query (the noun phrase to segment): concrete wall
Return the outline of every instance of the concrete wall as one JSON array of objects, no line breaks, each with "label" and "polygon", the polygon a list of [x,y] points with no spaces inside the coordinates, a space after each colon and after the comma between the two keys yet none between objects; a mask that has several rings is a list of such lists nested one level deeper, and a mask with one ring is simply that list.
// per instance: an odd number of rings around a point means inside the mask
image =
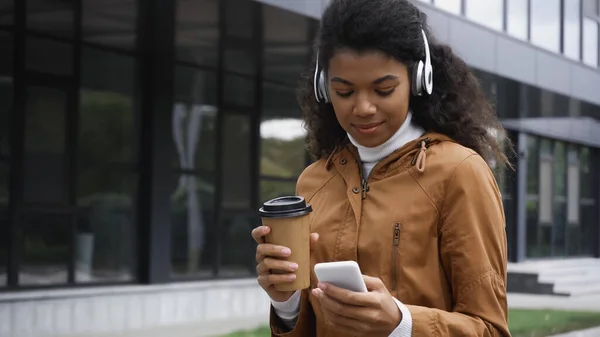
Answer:
[{"label": "concrete wall", "polygon": [[209,282],[179,283],[164,285],[105,287],[93,289],[77,289],[19,292],[0,294],[0,337],[116,337],[196,337],[218,335],[241,329],[251,328],[266,324],[268,319],[269,299],[258,285],[255,279],[244,280]]},{"label": "concrete wall", "polygon": [[[430,25],[439,40],[452,46],[457,53],[468,63],[476,68],[508,78],[600,105],[600,69],[590,67],[578,62],[573,61],[555,53],[544,50],[527,42],[513,38],[503,33],[485,27],[470,21],[463,17],[454,15],[441,10],[431,5],[415,2],[428,16]],[[264,3],[276,6],[318,19],[329,0],[256,0]]]}]

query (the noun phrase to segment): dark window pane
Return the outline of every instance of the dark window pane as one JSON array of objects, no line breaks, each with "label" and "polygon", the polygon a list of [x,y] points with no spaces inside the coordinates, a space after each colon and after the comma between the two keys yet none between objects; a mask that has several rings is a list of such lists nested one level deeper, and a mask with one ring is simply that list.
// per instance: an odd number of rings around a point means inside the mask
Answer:
[{"label": "dark window pane", "polygon": [[133,278],[136,247],[135,195],[137,188],[137,174],[131,173],[92,168],[80,168],[78,178],[78,189],[77,204],[79,211],[77,222],[75,243],[76,273],[76,282],[83,282],[126,281]]},{"label": "dark window pane", "polygon": [[136,134],[134,124],[134,78],[135,62],[133,58],[108,52],[104,52],[91,49],[84,49],[82,64],[82,88],[80,92],[79,157],[80,163],[84,165],[90,165],[94,163],[135,163],[135,144]]},{"label": "dark window pane", "polygon": [[228,1],[221,1],[220,3],[226,6],[225,11],[226,19],[225,29],[227,37],[233,37],[250,40],[254,34],[255,26],[254,22],[255,14],[254,16],[253,6],[257,5],[253,0],[230,0]]},{"label": "dark window pane", "polygon": [[[299,79],[299,75],[306,70],[310,57],[311,47],[311,36],[309,36],[309,27],[310,19],[298,14],[275,7],[262,5],[263,25],[264,53],[263,60],[263,78],[283,83],[290,84],[291,87],[295,87]],[[296,103],[291,106],[297,106]]]},{"label": "dark window pane", "polygon": [[18,225],[23,231],[22,251],[21,256],[19,278],[19,284],[24,285],[39,285],[62,284],[66,283],[68,279],[69,246],[71,233],[71,225],[72,221],[70,216],[52,214],[30,213],[23,217],[22,221]]},{"label": "dark window pane", "polygon": [[294,87],[264,83],[263,88],[263,105],[262,120],[260,129],[261,135],[261,175],[268,176],[295,178],[300,175],[305,166],[305,142],[306,132],[304,128],[300,110],[296,105]]},{"label": "dark window pane", "polygon": [[7,163],[0,161],[0,287],[6,284],[7,280],[8,250],[7,250],[9,242],[10,234],[8,220],[8,204],[10,195],[9,194],[9,171]]},{"label": "dark window pane", "polygon": [[489,0],[485,1],[477,0],[465,0],[466,12],[466,17],[473,21],[485,26],[498,30],[503,30],[503,8],[504,0]]},{"label": "dark window pane", "polygon": [[580,155],[581,179],[581,198],[594,198],[597,190],[594,186],[594,174],[598,174],[594,167],[590,148],[586,147],[582,147]]},{"label": "dark window pane", "polygon": [[254,105],[255,101],[255,92],[256,86],[253,79],[236,75],[228,74],[224,74],[224,103],[227,105],[232,105],[244,107],[250,107]]},{"label": "dark window pane", "polygon": [[528,135],[527,137],[527,194],[532,195],[538,195],[539,191],[539,150],[538,139],[537,137]]},{"label": "dark window pane", "polygon": [[24,198],[26,202],[41,203],[65,203],[67,199],[67,189],[65,177],[66,171],[65,144],[66,102],[67,97],[65,92],[54,88],[36,87],[28,87],[26,94],[25,150],[24,161]]},{"label": "dark window pane", "polygon": [[180,103],[199,105],[210,105],[215,106],[217,101],[217,79],[216,72],[201,70],[191,67],[177,65],[175,69],[175,102]]},{"label": "dark window pane", "polygon": [[256,244],[251,235],[251,231],[260,221],[255,216],[244,214],[225,214],[223,221],[220,225],[220,236],[221,246],[220,255],[221,257],[218,272],[220,277],[230,277],[251,276],[256,274],[256,265],[255,256]]},{"label": "dark window pane", "polygon": [[305,167],[305,131],[302,126],[302,119],[286,118],[288,119],[269,119],[261,121],[261,176],[267,176],[284,177],[293,178],[298,177]]},{"label": "dark window pane", "polygon": [[580,0],[564,0],[563,11],[564,9],[564,55],[575,60],[580,60],[580,25],[581,21],[580,14]]},{"label": "dark window pane", "polygon": [[174,167],[182,170],[191,171],[213,172],[215,168],[216,150],[216,121],[217,117],[216,100],[216,76],[214,72],[203,71],[187,67],[177,67],[175,75],[175,101],[172,118],[172,133],[174,149],[172,158]]},{"label": "dark window pane", "polygon": [[224,64],[224,69],[231,72],[238,73],[246,75],[254,76],[256,72],[256,65],[255,54],[254,50],[250,49],[237,48],[234,46],[229,46],[225,49]]},{"label": "dark window pane", "polygon": [[585,64],[595,67],[598,67],[599,49],[599,23],[592,19],[586,17],[583,20],[583,55],[582,59]]},{"label": "dark window pane", "polygon": [[553,231],[552,239],[553,243],[553,248],[552,252],[553,256],[564,256],[566,253],[566,241],[565,239],[567,218],[566,187],[566,162],[565,143],[557,141],[554,142],[553,169],[552,169],[554,177],[552,192],[553,212],[553,217],[552,221]]},{"label": "dark window pane", "polygon": [[222,139],[223,145],[222,162],[223,168],[221,184],[223,190],[222,207],[226,209],[249,209],[251,205],[250,196],[251,196],[250,185],[251,178],[250,171],[251,160],[250,155],[250,148],[251,130],[249,117],[245,115],[229,115],[225,114],[223,122],[224,124],[224,130]]},{"label": "dark window pane", "polygon": [[92,43],[125,50],[134,50],[137,36],[137,0],[82,0],[82,28],[83,40]]},{"label": "dark window pane", "polygon": [[582,226],[581,230],[582,234],[582,248],[581,255],[593,256],[595,252],[597,246],[596,239],[598,235],[598,201],[596,200],[581,206]]},{"label": "dark window pane", "polygon": [[216,67],[218,60],[219,22],[219,1],[201,0],[177,0],[176,37],[176,56],[177,60],[188,62],[195,64]]},{"label": "dark window pane", "polygon": [[2,79],[0,82],[0,160],[4,157],[10,155],[10,134],[13,111],[13,84],[12,80],[13,52],[13,43],[12,34],[4,32],[0,32],[0,76]]},{"label": "dark window pane", "polygon": [[212,275],[214,261],[216,249],[216,241],[218,226],[213,225],[215,221],[214,202],[214,177],[205,175],[198,176],[186,174],[175,174],[173,181],[175,188],[171,196],[171,221],[172,225],[171,240],[171,251],[172,271],[173,275],[192,274],[202,277],[207,277]]},{"label": "dark window pane", "polygon": [[528,36],[528,0],[507,0],[507,33],[515,37],[523,40],[527,40]]},{"label": "dark window pane", "polygon": [[531,0],[531,42],[536,45],[545,49],[557,52],[559,51],[560,29],[560,0]]},{"label": "dark window pane", "polygon": [[0,0],[0,24],[9,25],[13,24],[14,20],[14,0]]},{"label": "dark window pane", "polygon": [[133,144],[135,135],[133,131],[133,102],[130,96],[112,92],[87,90],[80,90],[80,124],[79,135],[80,139],[79,152],[79,162],[88,166],[95,163],[135,163]]},{"label": "dark window pane", "polygon": [[266,201],[270,200],[277,197],[295,195],[296,193],[296,181],[281,181],[269,179],[261,179],[260,188],[260,200],[259,200],[261,204]]},{"label": "dark window pane", "polygon": [[74,32],[74,1],[31,0],[27,0],[27,27],[29,30],[41,32],[52,35],[63,37],[72,37]]},{"label": "dark window pane", "polygon": [[72,46],[73,45],[53,40],[28,36],[26,43],[26,68],[30,70],[60,75],[70,75],[72,72],[73,63],[72,56]]}]

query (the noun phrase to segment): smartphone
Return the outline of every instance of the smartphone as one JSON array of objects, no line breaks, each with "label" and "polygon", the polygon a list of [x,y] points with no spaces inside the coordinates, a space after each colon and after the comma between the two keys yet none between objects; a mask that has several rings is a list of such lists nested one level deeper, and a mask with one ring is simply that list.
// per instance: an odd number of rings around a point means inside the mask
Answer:
[{"label": "smartphone", "polygon": [[359,265],[354,261],[341,261],[337,262],[331,262],[317,263],[314,268],[316,276],[319,282],[327,283],[345,289],[356,292],[368,292],[368,291],[361,273]]}]

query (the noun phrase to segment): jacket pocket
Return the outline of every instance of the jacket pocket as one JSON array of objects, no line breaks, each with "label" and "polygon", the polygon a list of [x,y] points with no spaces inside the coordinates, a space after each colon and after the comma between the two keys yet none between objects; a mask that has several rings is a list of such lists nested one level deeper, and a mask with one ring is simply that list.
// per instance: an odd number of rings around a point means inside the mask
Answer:
[{"label": "jacket pocket", "polygon": [[393,230],[393,234],[391,267],[392,268],[391,273],[391,285],[392,291],[397,291],[398,267],[398,262],[399,248],[401,231],[401,227],[402,227],[401,223],[394,223]]}]

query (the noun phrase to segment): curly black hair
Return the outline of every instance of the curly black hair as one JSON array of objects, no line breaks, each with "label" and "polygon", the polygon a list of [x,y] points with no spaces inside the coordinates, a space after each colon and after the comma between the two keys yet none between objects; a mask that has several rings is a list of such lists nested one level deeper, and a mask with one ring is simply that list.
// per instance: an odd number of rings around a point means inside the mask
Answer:
[{"label": "curly black hair", "polygon": [[[411,96],[409,105],[413,112],[413,122],[427,130],[444,134],[460,144],[474,150],[489,163],[510,164],[502,146],[490,130],[504,131],[478,80],[465,62],[453,52],[452,48],[436,40],[427,24],[427,16],[408,0],[332,0],[324,12],[314,43],[314,52],[319,55],[319,64],[326,70],[329,62],[336,50],[347,49],[359,52],[380,51],[406,65],[410,71],[417,61],[425,59],[425,49],[421,29],[425,31],[429,42],[434,81],[434,88],[431,96]],[[297,91],[299,102],[304,114],[305,126],[308,132],[308,150],[316,159],[328,157],[335,149],[346,145],[348,141],[346,133],[339,124],[331,104],[316,102],[313,87],[315,61],[310,68],[302,77]],[[513,146],[508,141],[504,149],[514,152]]]}]

